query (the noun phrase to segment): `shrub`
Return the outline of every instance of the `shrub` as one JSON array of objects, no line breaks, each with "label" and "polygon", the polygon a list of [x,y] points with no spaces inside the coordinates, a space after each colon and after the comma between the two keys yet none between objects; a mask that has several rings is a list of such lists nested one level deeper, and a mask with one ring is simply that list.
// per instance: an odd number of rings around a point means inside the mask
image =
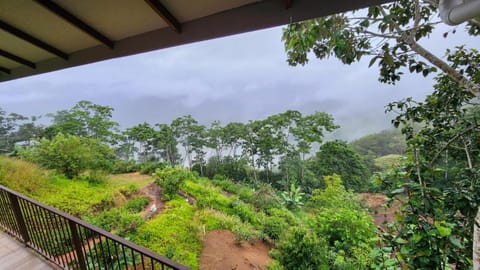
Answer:
[{"label": "shrub", "polygon": [[276,194],[275,190],[273,189],[271,185],[267,184],[261,184],[255,192],[251,197],[249,201],[251,203],[256,207],[259,209],[264,210],[280,206],[280,199]]},{"label": "shrub", "polygon": [[352,250],[353,248],[366,245],[371,247],[375,243],[376,228],[371,217],[362,211],[344,208],[328,208],[330,209],[325,209],[317,214],[316,217],[314,229],[319,236],[327,240],[330,246],[335,247],[336,250],[343,250],[349,254],[352,254]]},{"label": "shrub", "polygon": [[139,187],[135,184],[131,184],[127,186],[122,186],[119,190],[119,192],[123,194],[125,197],[129,197],[136,193],[139,189]]},{"label": "shrub", "polygon": [[189,171],[181,167],[177,166],[178,167],[167,167],[163,169],[157,169],[153,176],[157,179],[155,182],[161,186],[163,190],[163,194],[166,200],[171,200],[178,191],[181,184],[186,180],[190,178],[194,178],[193,174]]},{"label": "shrub", "polygon": [[316,208],[336,208],[343,207],[351,209],[360,209],[360,205],[357,199],[353,193],[346,190],[342,183],[341,177],[335,174],[331,176],[325,176],[324,179],[326,187],[324,190],[320,190],[316,189],[313,191],[309,201],[309,206],[312,206]]},{"label": "shrub", "polygon": [[144,162],[140,164],[140,173],[148,175],[150,175],[154,173],[158,170],[160,170],[165,169],[168,165],[168,163],[162,162],[154,162],[150,161],[148,162]]},{"label": "shrub", "polygon": [[195,269],[198,269],[199,254],[201,253],[202,245],[199,230],[200,226],[194,218],[195,214],[195,207],[189,204],[182,198],[175,196],[172,200],[167,203],[164,211],[159,215],[139,227],[135,233],[130,235],[132,241],[142,246],[144,246],[159,254],[168,254],[173,260]]},{"label": "shrub", "polygon": [[278,261],[281,266],[286,270],[325,270],[330,269],[328,262],[328,247],[326,243],[314,233],[303,228],[294,228],[287,236],[287,237],[279,242],[275,250],[271,252],[271,256]]},{"label": "shrub", "polygon": [[130,212],[133,213],[141,212],[148,204],[150,202],[151,198],[146,196],[139,196],[128,201],[123,207]]},{"label": "shrub", "polygon": [[135,160],[117,160],[113,162],[112,169],[112,173],[115,174],[119,174],[130,173],[138,171],[140,167],[136,162]]},{"label": "shrub", "polygon": [[228,197],[221,193],[219,189],[211,185],[208,180],[204,179],[198,179],[197,182],[186,180],[183,186],[183,190],[193,196],[197,199],[197,207],[202,208],[212,208],[224,212],[232,214],[231,206],[235,198],[233,197]]},{"label": "shrub", "polygon": [[116,208],[108,211],[103,212],[92,217],[87,217],[86,219],[88,222],[100,227],[108,231],[117,233],[122,236],[126,233],[135,231],[137,227],[144,223],[143,217],[131,213],[125,209],[121,208]]},{"label": "shrub", "polygon": [[285,232],[288,227],[287,221],[286,223],[282,218],[275,216],[265,217],[263,224],[263,227],[262,231],[266,236],[275,241],[280,239],[281,235]]},{"label": "shrub", "polygon": [[96,185],[103,185],[107,183],[108,181],[108,174],[103,171],[97,170],[90,170],[87,174],[83,175],[80,176],[80,179],[83,180],[87,181],[89,184]]},{"label": "shrub", "polygon": [[232,202],[231,206],[232,210],[232,214],[237,215],[243,222],[247,222],[254,225],[259,223],[258,222],[256,218],[256,214],[254,210],[250,205],[246,204],[239,200],[236,200]]},{"label": "shrub", "polygon": [[257,235],[254,232],[251,228],[243,224],[237,224],[237,225],[233,227],[232,231],[234,235],[234,243],[239,246],[242,244],[242,240],[247,242],[252,243],[253,239],[255,239]]},{"label": "shrub", "polygon": [[59,133],[55,137],[50,140],[44,139],[28,149],[20,151],[21,157],[37,163],[47,168],[56,170],[60,173],[64,174],[69,178],[77,177],[80,173],[88,169],[110,170],[111,163],[110,162],[113,156],[113,151],[106,145],[97,140],[89,138],[81,137]]}]

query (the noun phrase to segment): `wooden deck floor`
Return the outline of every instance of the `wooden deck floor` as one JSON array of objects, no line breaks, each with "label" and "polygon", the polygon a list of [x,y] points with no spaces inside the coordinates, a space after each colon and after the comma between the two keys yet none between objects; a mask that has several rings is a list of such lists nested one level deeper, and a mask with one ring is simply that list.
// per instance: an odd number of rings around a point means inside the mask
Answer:
[{"label": "wooden deck floor", "polygon": [[57,269],[52,266],[45,261],[40,255],[38,255],[33,251],[31,249],[27,248],[20,243],[4,233],[0,231],[0,270],[48,270]]}]

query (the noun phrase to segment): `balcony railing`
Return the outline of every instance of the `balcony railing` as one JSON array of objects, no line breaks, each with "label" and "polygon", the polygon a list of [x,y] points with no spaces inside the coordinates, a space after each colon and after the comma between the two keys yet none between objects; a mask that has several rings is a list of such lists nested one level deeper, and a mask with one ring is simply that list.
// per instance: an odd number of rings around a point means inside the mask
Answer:
[{"label": "balcony railing", "polygon": [[174,269],[185,270],[189,268],[157,254],[147,249],[134,244],[72,216],[50,207],[0,185],[0,227],[23,242],[27,246],[33,249],[56,265],[64,269],[97,270],[110,269],[121,270],[119,269],[137,270]]}]

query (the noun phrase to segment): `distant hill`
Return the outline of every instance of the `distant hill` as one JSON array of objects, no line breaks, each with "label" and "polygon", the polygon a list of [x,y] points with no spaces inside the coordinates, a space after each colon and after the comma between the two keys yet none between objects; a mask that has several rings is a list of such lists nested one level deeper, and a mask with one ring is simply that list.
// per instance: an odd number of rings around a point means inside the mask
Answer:
[{"label": "distant hill", "polygon": [[380,157],[391,155],[403,155],[406,146],[404,137],[398,129],[388,129],[383,131],[365,136],[351,142],[350,145],[359,153],[364,156],[368,164],[373,171],[380,170],[375,165],[374,160]]}]

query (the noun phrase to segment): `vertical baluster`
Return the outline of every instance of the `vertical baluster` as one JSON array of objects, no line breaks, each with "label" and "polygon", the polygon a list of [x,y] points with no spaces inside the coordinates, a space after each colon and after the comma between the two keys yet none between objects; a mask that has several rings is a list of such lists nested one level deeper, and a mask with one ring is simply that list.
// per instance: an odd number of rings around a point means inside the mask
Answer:
[{"label": "vertical baluster", "polygon": [[73,242],[78,261],[79,266],[81,270],[87,270],[86,266],[85,259],[82,249],[82,243],[79,236],[77,229],[77,225],[74,221],[70,220],[69,219],[69,224]]},{"label": "vertical baluster", "polygon": [[27,244],[30,242],[30,238],[26,227],[25,221],[21,212],[21,211],[18,199],[14,194],[9,193],[10,200],[12,207],[13,212],[15,216],[16,221],[18,225],[19,232],[21,236],[24,243]]}]

